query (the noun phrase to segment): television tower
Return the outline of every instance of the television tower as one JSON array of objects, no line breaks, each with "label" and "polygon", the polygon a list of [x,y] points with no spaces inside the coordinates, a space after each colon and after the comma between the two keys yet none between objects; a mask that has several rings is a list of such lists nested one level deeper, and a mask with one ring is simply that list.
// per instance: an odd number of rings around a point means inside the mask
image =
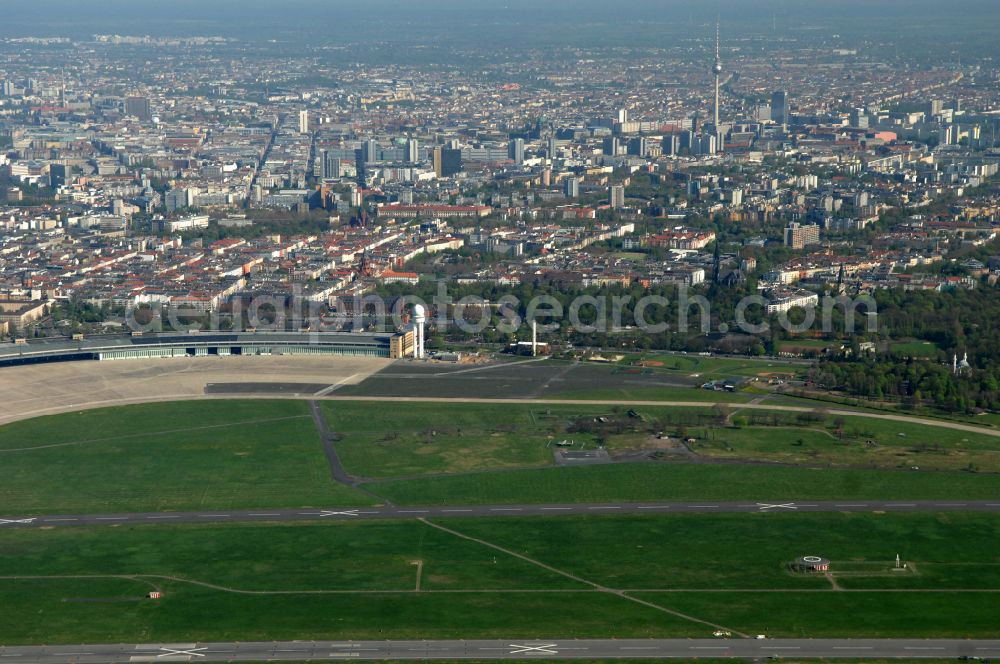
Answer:
[{"label": "television tower", "polygon": [[720,54],[720,42],[719,21],[717,20],[716,28],[715,59],[711,69],[714,75],[714,112],[713,116],[714,122],[714,131],[718,134],[720,123],[720,112],[719,108],[720,100],[720,76],[722,72],[722,66]]}]

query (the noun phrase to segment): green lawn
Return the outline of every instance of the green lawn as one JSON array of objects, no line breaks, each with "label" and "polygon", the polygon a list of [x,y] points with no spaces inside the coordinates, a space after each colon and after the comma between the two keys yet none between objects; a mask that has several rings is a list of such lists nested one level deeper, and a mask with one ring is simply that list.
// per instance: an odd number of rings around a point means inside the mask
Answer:
[{"label": "green lawn", "polygon": [[752,400],[755,395],[738,392],[713,391],[700,388],[642,387],[576,390],[563,392],[553,395],[552,399],[571,400],[617,400],[654,401],[747,403]]},{"label": "green lawn", "polygon": [[915,565],[919,574],[893,574],[875,566],[873,576],[837,576],[843,588],[978,589],[1000,589],[1000,552],[995,545],[1000,538],[1000,514],[838,514],[777,512],[744,514],[678,514],[667,517],[643,515],[447,521],[443,523],[466,534],[497,543],[548,564],[572,570],[574,574],[609,587],[624,589],[782,590],[831,589],[824,576],[789,573],[787,564],[801,555],[820,555],[832,561],[835,575],[852,562],[879,561],[891,567],[896,554]]},{"label": "green lawn", "polygon": [[961,470],[973,465],[981,471],[1000,471],[1000,437],[976,434],[948,429],[845,416],[841,433],[832,422],[781,426],[754,426],[699,429],[688,433],[699,440],[690,446],[698,453],[714,457],[749,459],[816,465],[842,465]]},{"label": "green lawn", "polygon": [[749,358],[712,357],[693,354],[684,355],[672,354],[652,354],[642,356],[640,361],[630,356],[629,363],[641,361],[657,371],[670,372],[677,372],[687,375],[697,375],[702,378],[723,378],[729,376],[757,376],[769,374],[798,374],[806,372],[807,366],[774,360],[764,360]]},{"label": "green lawn", "polygon": [[[812,470],[639,465],[573,469],[552,469],[554,443],[572,439],[578,448],[644,449],[658,443],[650,436],[661,429],[675,435],[683,428],[698,440],[692,447],[701,454],[813,464],[964,469],[973,463],[978,470],[1000,469],[1000,438],[969,432],[848,416],[805,422],[793,413],[740,410],[738,403],[727,407],[740,428],[716,428],[723,411],[706,407],[497,404],[447,404],[326,401],[321,404],[345,466],[355,475],[375,479],[373,490],[399,502],[491,502],[808,497],[981,497],[997,486],[997,478],[960,475],[817,473]],[[38,418],[0,427],[0,460],[5,471],[0,496],[4,514],[219,509],[370,504],[376,499],[333,481],[306,402],[288,400],[217,400],[129,406]],[[742,396],[691,389],[692,394],[725,397]]]},{"label": "green lawn", "polygon": [[996,594],[919,592],[907,593],[861,593],[829,592],[820,594],[747,592],[718,594],[704,593],[641,593],[636,596],[685,612],[710,616],[728,627],[751,634],[765,633],[771,637],[837,637],[902,638],[909,637],[994,638],[1000,633]]},{"label": "green lawn", "polygon": [[[416,521],[97,528],[0,531],[0,608],[0,644],[304,639],[620,637],[709,637],[712,628],[587,586],[542,566],[549,566],[692,616],[752,634],[765,632],[772,636],[997,636],[995,595],[951,590],[976,578],[975,588],[1000,589],[999,516],[988,514],[827,515],[823,514],[732,514],[607,517],[440,519],[434,522],[528,557],[529,561]],[[921,573],[889,580],[881,577],[840,579],[840,585],[858,592],[835,591],[823,577],[785,572],[786,562],[801,554],[825,555],[845,567],[892,558],[898,552]],[[973,566],[971,572],[940,572],[934,566]],[[165,593],[161,600],[142,599],[153,588]],[[904,588],[915,592],[880,592],[880,588]]]},{"label": "green lawn", "polygon": [[609,634],[613,624],[615,636],[644,637],[683,636],[691,632],[690,622],[605,593],[538,593],[534,592],[438,594],[406,594],[274,595],[252,596],[224,593],[172,582],[162,582],[163,600],[136,603],[65,603],[67,597],[107,598],[123,593],[122,584],[103,581],[50,581],[0,582],[0,604],[46,615],[44,620],[26,618],[0,623],[0,638],[5,644],[110,643],[220,641],[256,641],[314,639],[427,639],[498,638],[591,637]]},{"label": "green lawn", "polygon": [[581,584],[510,556],[497,558],[490,550],[412,520],[397,522],[376,521],[356,524],[152,526],[128,528],[67,528],[50,530],[0,530],[0,576],[30,575],[149,574],[211,584],[239,591],[314,590],[412,591],[415,587],[417,573],[412,561],[423,560],[422,588],[428,590],[563,589],[584,588]]},{"label": "green lawn", "polygon": [[[368,478],[389,478],[548,466],[554,463],[553,444],[571,439],[577,449],[598,447],[602,438],[610,440],[614,434],[599,431],[603,426],[613,430],[616,423],[639,438],[649,438],[650,432],[668,424],[704,425],[718,418],[711,409],[698,407],[636,407],[634,418],[621,406],[540,405],[520,404],[457,404],[393,403],[391,418],[372,418],[372,409],[385,407],[384,403],[327,401],[321,404],[330,428],[338,434],[337,450],[344,464],[355,475]],[[581,419],[588,430],[580,430]]]},{"label": "green lawn", "polygon": [[936,359],[941,356],[941,351],[933,342],[921,341],[904,341],[892,342],[890,345],[890,351],[896,355],[918,358]]},{"label": "green lawn", "polygon": [[93,410],[32,419],[0,427],[0,463],[3,469],[0,500],[4,513],[102,512],[111,511],[185,510],[371,503],[370,497],[332,481],[321,443],[305,402],[285,400],[263,401],[203,401],[163,403]]},{"label": "green lawn", "polygon": [[[580,433],[572,436],[566,429],[577,417],[613,417],[612,407],[538,406],[523,404],[467,404],[379,403],[326,401],[321,404],[330,429],[338,434],[337,448],[342,461],[351,472],[361,477],[384,478],[417,475],[545,466],[553,463],[552,443],[571,437],[582,445],[594,446],[597,436]],[[373,410],[391,408],[391,417],[373,417]]]},{"label": "green lawn", "polygon": [[375,482],[366,486],[398,503],[410,505],[520,503],[554,503],[671,500],[755,500],[920,499],[993,499],[1000,494],[1000,476],[953,472],[918,472],[839,469],[818,469],[725,465],[635,463],[467,474],[458,476]]}]

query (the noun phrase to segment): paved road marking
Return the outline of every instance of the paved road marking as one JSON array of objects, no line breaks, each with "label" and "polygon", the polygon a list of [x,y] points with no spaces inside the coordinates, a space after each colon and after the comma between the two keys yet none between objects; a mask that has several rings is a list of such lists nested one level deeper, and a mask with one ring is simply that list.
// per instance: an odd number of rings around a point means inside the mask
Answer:
[{"label": "paved road marking", "polygon": [[523,508],[491,508],[490,511],[523,511]]},{"label": "paved road marking", "polygon": [[48,519],[44,519],[41,521],[50,522],[62,522],[77,521],[79,518],[50,518]]},{"label": "paved road marking", "polygon": [[555,511],[570,510],[573,508],[567,507],[542,507],[541,509],[544,511]]},{"label": "paved road marking", "polygon": [[617,510],[622,508],[619,506],[591,506],[586,509],[593,510]]},{"label": "paved road marking", "polygon": [[319,516],[323,517],[332,516],[350,516],[354,517],[359,516],[358,511],[359,510],[353,509],[352,510],[336,511],[324,510],[319,513]]},{"label": "paved road marking", "polygon": [[558,644],[527,645],[509,644],[510,650],[509,654],[537,653],[542,654],[558,654],[558,650],[554,649]]},{"label": "paved road marking", "polygon": [[198,517],[203,518],[228,518],[232,516],[229,514],[199,514]]},{"label": "paved road marking", "polygon": [[945,647],[912,647],[906,646],[903,650],[945,650]]},{"label": "paved road marking", "polygon": [[96,520],[126,520],[129,518],[127,517],[96,517]]},{"label": "paved road marking", "polygon": [[176,519],[181,517],[179,516],[169,515],[166,515],[162,516],[149,516],[146,518],[151,519]]},{"label": "paved road marking", "polygon": [[440,511],[449,513],[454,512],[471,512],[474,510],[470,509],[443,509]]},{"label": "paved road marking", "polygon": [[163,647],[159,649],[164,652],[156,656],[159,658],[177,656],[188,656],[203,657],[206,655],[202,652],[208,649],[204,647],[184,649],[178,649]]},{"label": "paved road marking", "polygon": [[838,507],[868,507],[868,504],[836,504],[833,506]]},{"label": "paved road marking", "polygon": [[407,514],[428,513],[428,510],[400,510],[396,513],[403,514]]},{"label": "paved road marking", "polygon": [[766,511],[772,509],[781,509],[796,510],[797,508],[794,503],[774,504],[761,503],[757,503],[757,505],[761,511]]},{"label": "paved road marking", "polygon": [[874,648],[870,646],[833,646],[833,650],[870,650]]},{"label": "paved road marking", "polygon": [[661,505],[662,506],[657,506],[653,505],[655,506],[639,506],[638,509],[669,509],[669,506]]},{"label": "paved road marking", "polygon": [[249,516],[281,516],[281,514],[277,513],[249,513]]}]

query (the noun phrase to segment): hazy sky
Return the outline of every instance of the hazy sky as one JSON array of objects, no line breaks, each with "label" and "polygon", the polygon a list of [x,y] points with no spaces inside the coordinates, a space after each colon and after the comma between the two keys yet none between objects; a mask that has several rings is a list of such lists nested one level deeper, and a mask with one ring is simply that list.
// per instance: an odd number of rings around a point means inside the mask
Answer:
[{"label": "hazy sky", "polygon": [[599,0],[286,0],[0,0],[0,36],[15,36],[31,34],[80,37],[95,33],[170,35],[215,34],[243,37],[294,39],[297,32],[311,40],[325,36],[331,40],[409,41],[413,39],[473,41],[477,32],[513,45],[522,37],[535,44],[547,35],[566,44],[575,37],[585,44],[597,39],[612,44],[628,43],[629,39],[654,40],[658,34],[690,36],[692,28],[721,18],[725,33],[764,33],[776,25],[779,33],[809,29],[858,34],[870,39],[896,39],[910,31],[924,38],[938,26],[948,29],[940,38],[962,42],[962,31],[995,31],[1000,15],[1000,0],[717,0],[632,0],[617,3]]}]

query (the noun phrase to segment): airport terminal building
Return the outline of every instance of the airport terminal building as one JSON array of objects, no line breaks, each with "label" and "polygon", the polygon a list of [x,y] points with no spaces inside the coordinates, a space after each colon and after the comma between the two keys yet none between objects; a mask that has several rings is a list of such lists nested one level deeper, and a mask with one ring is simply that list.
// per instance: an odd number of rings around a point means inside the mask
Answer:
[{"label": "airport terminal building", "polygon": [[413,348],[411,331],[403,334],[387,333],[358,334],[354,333],[282,332],[253,332],[163,333],[140,335],[121,335],[68,339],[20,340],[14,343],[0,344],[0,367],[55,362],[91,360],[115,360],[182,357],[292,355],[376,357],[384,358],[401,357]]}]

